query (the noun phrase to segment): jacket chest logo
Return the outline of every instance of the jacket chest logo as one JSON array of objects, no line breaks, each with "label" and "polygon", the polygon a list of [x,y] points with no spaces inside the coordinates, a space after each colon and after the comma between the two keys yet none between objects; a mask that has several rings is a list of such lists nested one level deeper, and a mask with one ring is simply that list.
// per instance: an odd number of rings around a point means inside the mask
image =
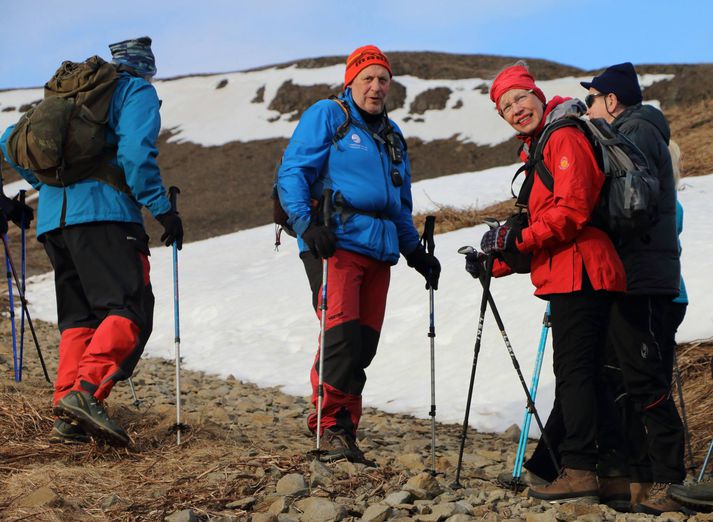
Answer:
[{"label": "jacket chest logo", "polygon": [[356,133],[352,133],[350,137],[351,143],[349,144],[349,148],[352,149],[366,151],[368,150],[368,147],[362,143],[362,138]]}]

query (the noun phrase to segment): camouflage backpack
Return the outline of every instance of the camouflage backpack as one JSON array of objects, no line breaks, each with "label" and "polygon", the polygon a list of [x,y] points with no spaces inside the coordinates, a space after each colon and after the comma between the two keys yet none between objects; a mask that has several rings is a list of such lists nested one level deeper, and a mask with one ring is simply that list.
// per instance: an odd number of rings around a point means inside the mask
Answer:
[{"label": "camouflage backpack", "polygon": [[96,55],[80,63],[68,61],[63,62],[52,78],[44,85],[44,99],[21,117],[7,140],[7,150],[11,160],[21,167],[33,171],[39,180],[50,186],[66,186],[87,178],[100,180],[122,191],[128,191],[123,172],[118,166],[111,164],[109,160],[115,156],[116,146],[107,143],[106,134],[109,108],[119,75],[116,67]]}]

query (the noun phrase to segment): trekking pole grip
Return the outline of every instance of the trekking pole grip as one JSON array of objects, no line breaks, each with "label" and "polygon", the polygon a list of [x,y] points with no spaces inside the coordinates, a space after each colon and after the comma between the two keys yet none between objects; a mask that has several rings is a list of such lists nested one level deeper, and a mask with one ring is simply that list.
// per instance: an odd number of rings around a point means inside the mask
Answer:
[{"label": "trekking pole grip", "polygon": [[426,249],[426,252],[430,254],[434,254],[435,248],[434,236],[435,226],[436,217],[432,215],[428,215],[425,220],[424,229],[422,237],[422,241]]},{"label": "trekking pole grip", "polygon": [[332,206],[332,202],[333,190],[325,187],[323,194],[323,218],[325,226],[329,227],[331,217],[333,210]]},{"label": "trekking pole grip", "polygon": [[175,212],[177,212],[177,197],[180,192],[181,192],[179,188],[175,186],[172,186],[168,188],[169,200],[171,206],[171,210]]}]

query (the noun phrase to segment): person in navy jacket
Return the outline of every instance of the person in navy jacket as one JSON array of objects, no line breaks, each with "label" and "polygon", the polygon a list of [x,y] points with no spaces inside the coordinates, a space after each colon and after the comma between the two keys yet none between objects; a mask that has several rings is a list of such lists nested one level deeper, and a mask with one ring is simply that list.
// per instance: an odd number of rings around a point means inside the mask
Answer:
[{"label": "person in navy jacket", "polygon": [[[128,190],[124,192],[98,179],[85,179],[70,185],[57,187],[44,184],[31,172],[9,162],[39,193],[37,236],[44,246],[54,268],[60,338],[57,376],[54,385],[53,405],[58,416],[51,435],[50,441],[87,441],[90,435],[117,445],[127,445],[130,439],[122,427],[109,418],[103,404],[116,382],[130,377],[152,330],[154,297],[151,289],[148,238],[144,229],[141,208],[145,207],[165,228],[161,241],[182,246],[183,232],[181,220],[167,198],[156,159],[158,152],[156,144],[160,129],[159,98],[150,81],[157,71],[149,37],[143,37],[109,45],[119,73],[108,114],[107,142],[116,146],[116,156],[108,160],[122,169]],[[8,158],[6,143],[13,127],[9,127],[0,141],[4,155]]]},{"label": "person in navy jacket", "polygon": [[[324,443],[321,448],[326,458],[359,460],[364,457],[356,444],[356,434],[362,411],[361,394],[366,381],[366,371],[376,352],[384,315],[391,266],[397,263],[402,253],[408,263],[426,278],[428,287],[437,289],[440,267],[438,260],[422,248],[412,218],[411,175],[406,145],[401,131],[385,112],[385,102],[392,79],[390,62],[378,47],[369,45],[357,49],[347,58],[343,92],[338,100],[323,100],[314,104],[303,114],[284,154],[277,181],[279,199],[298,238],[300,253],[311,287],[314,307],[318,316],[322,281],[322,259],[328,259],[327,303],[328,307],[324,345],[324,391],[321,426]],[[324,223],[312,202],[322,199],[325,188],[332,190],[330,205],[334,210],[329,223]],[[312,402],[317,407],[318,353],[310,375],[313,391]],[[314,433],[317,429],[317,413],[312,411],[307,424]],[[350,123],[345,132],[338,132],[344,123]]]}]

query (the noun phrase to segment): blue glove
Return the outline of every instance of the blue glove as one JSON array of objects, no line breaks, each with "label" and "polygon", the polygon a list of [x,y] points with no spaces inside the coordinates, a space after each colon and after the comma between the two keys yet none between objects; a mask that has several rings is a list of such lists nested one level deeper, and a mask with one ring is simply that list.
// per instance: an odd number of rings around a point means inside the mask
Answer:
[{"label": "blue glove", "polygon": [[511,226],[505,224],[489,229],[482,238],[481,243],[481,249],[486,254],[497,253],[505,251],[515,252],[517,249],[515,245],[515,241],[518,234],[516,232]]}]

